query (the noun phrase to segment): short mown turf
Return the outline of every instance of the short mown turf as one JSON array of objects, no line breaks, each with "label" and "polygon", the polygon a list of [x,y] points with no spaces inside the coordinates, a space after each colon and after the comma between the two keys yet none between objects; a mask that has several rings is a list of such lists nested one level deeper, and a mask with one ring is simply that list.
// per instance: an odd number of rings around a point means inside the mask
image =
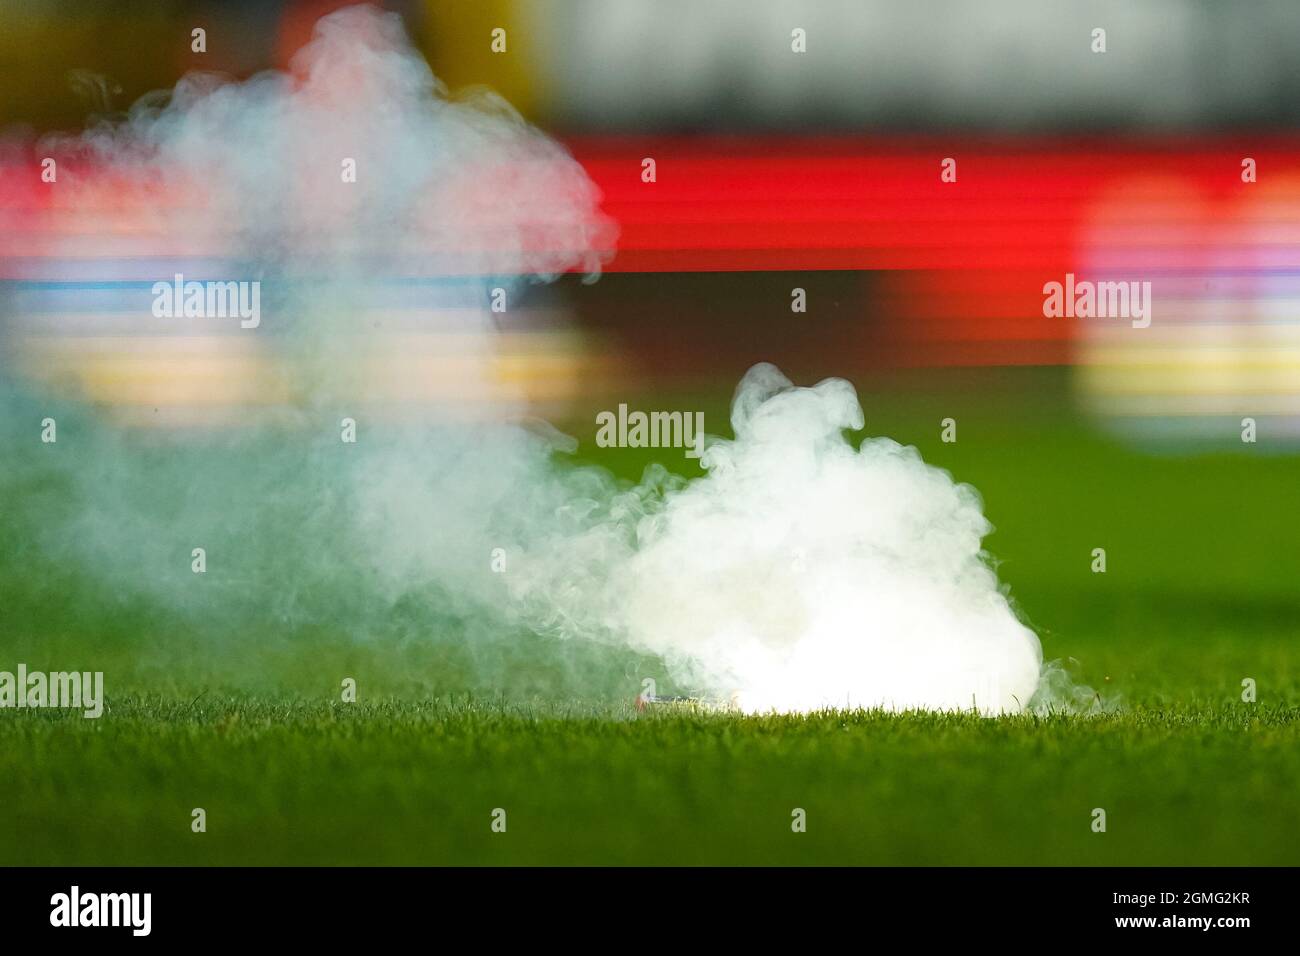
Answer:
[{"label": "short mown turf", "polygon": [[[785,863],[864,864],[1295,864],[1295,794],[1300,791],[1300,725],[1295,708],[1231,705],[1135,711],[1089,719],[1059,716],[989,720],[967,715],[844,713],[758,718],[676,711],[637,715],[634,709],[497,705],[484,703],[293,704],[205,697],[196,702],[141,698],[120,699],[100,722],[47,713],[0,720],[0,780],[4,781],[0,863],[189,864]],[[206,833],[191,832],[192,810],[206,811]],[[1092,832],[1095,808],[1106,811],[1106,833]],[[791,830],[796,808],[806,813],[806,833]],[[491,829],[496,809],[504,810],[505,833]]]}]

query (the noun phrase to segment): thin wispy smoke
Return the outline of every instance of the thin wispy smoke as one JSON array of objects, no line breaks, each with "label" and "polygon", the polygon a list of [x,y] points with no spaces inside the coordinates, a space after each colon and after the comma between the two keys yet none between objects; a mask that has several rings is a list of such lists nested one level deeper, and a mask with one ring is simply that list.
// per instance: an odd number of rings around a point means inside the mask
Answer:
[{"label": "thin wispy smoke", "polygon": [[[569,271],[597,272],[614,239],[594,187],[569,154],[489,94],[450,99],[404,36],[399,17],[357,7],[325,18],[289,70],[238,83],[189,76],[165,102],[150,97],[127,116],[56,145],[95,160],[159,244],[273,284],[256,335],[288,375],[278,414],[255,417],[247,428],[143,438],[73,405],[60,406],[76,427],[76,449],[14,471],[16,482],[56,473],[71,502],[17,528],[40,548],[112,586],[244,627],[288,628],[325,623],[365,637],[394,629],[413,640],[453,631],[489,649],[494,673],[524,650],[499,636],[527,630],[551,639],[527,650],[583,640],[656,656],[674,681],[753,710],[867,707],[1021,711],[1038,689],[1042,663],[1038,637],[1018,620],[980,548],[989,527],[976,492],[887,438],[851,444],[844,432],[864,425],[852,386],[838,379],[799,389],[769,364],[752,368],[736,390],[732,440],[711,439],[700,480],[685,481],[656,466],[635,486],[564,462],[555,440],[510,423],[521,404],[493,382],[494,335],[486,298],[496,284]],[[371,322],[379,278],[456,276],[458,280],[406,315],[455,332],[463,388],[495,395],[491,414],[469,423],[433,402],[423,420],[402,419],[366,397],[373,382],[404,374],[403,354]],[[370,408],[355,446],[339,442],[338,415]],[[206,547],[212,569],[198,589],[188,563],[192,545]],[[170,189],[201,198],[179,212],[155,201]],[[6,400],[35,415],[40,393],[29,389]],[[339,179],[344,157],[356,161],[356,183]],[[489,567],[496,548],[507,557],[504,574]],[[72,176],[67,189],[90,189]]]}]

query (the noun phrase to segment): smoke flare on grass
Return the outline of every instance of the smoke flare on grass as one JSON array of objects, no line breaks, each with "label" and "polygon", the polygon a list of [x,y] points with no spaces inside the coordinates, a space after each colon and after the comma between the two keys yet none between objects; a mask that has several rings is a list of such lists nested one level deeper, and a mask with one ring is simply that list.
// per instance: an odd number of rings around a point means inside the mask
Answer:
[{"label": "smoke flare on grass", "polygon": [[990,530],[975,489],[924,463],[916,450],[884,438],[868,439],[855,449],[843,432],[863,426],[863,413],[850,383],[833,378],[811,388],[797,388],[772,365],[751,368],[736,390],[731,420],[736,440],[714,442],[704,455],[705,477],[685,484],[655,470],[641,486],[622,495],[584,532],[559,539],[532,564],[541,582],[523,580],[557,606],[556,627],[581,630],[592,624],[666,660],[687,682],[730,694],[747,711],[804,711],[835,706],[1019,712],[1028,704],[1038,684],[1042,656],[1037,636],[1018,621],[985,558],[980,541]]},{"label": "smoke flare on grass", "polygon": [[[118,434],[103,418],[82,421],[78,447],[13,472],[14,486],[46,479],[53,467],[70,496],[54,511],[18,529],[60,561],[74,562],[123,592],[140,591],[239,627],[330,626],[421,640],[448,629],[461,633],[485,672],[536,665],[538,649],[499,638],[518,629],[656,655],[677,683],[735,699],[743,709],[796,711],[835,706],[1019,711],[1038,685],[1042,657],[1036,636],[1016,619],[980,549],[987,525],[977,494],[887,438],[852,446],[843,434],[864,424],[854,391],[842,380],[797,389],[771,365],[754,367],[738,387],[733,410],[734,441],[714,440],[705,455],[706,477],[688,483],[656,467],[636,486],[555,462],[555,443],[508,422],[521,405],[509,395],[471,425],[435,402],[423,421],[403,421],[381,403],[371,403],[364,441],[341,446],[337,418],[365,401],[370,385],[402,375],[402,349],[366,321],[379,295],[374,276],[456,275],[432,305],[406,310],[454,332],[467,357],[455,390],[491,393],[493,338],[486,293],[500,279],[598,269],[612,237],[592,185],[569,155],[491,96],[453,102],[406,40],[397,17],[360,7],[326,17],[288,74],[268,73],[242,84],[190,76],[164,104],[153,100],[63,146],[96,158],[124,199],[168,246],[247,265],[257,276],[278,282],[259,334],[285,374],[272,415],[207,438]],[[202,187],[203,204],[180,218],[149,203],[159,186]],[[193,543],[206,545],[214,573],[196,588],[188,557]],[[507,574],[491,574],[488,556],[499,546],[511,557]],[[356,183],[340,183],[340,156],[356,160]],[[10,400],[36,414],[30,396]]]}]

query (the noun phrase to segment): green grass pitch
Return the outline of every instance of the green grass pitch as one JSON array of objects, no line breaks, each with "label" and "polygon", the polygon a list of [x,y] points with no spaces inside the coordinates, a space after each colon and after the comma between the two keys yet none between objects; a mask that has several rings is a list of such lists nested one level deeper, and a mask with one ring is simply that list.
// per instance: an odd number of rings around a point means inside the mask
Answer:
[{"label": "green grass pitch", "polygon": [[[919,445],[926,459],[979,488],[996,531],[985,543],[1045,650],[1115,705],[1106,714],[982,718],[966,714],[823,713],[799,717],[751,717],[673,707],[638,713],[631,700],[655,662],[508,634],[471,648],[448,627],[426,626],[396,606],[390,631],[362,636],[320,623],[286,629],[254,607],[234,621],[188,617],[99,585],[81,569],[51,563],[30,543],[40,513],[72,506],[32,463],[5,471],[0,526],[0,668],[103,669],[109,706],[99,721],[62,711],[0,710],[0,864],[704,864],[1300,864],[1295,808],[1300,786],[1300,459],[1267,448],[1141,449],[1108,437],[1072,412],[1061,373],[951,374],[923,393],[881,386],[864,394],[869,432]],[[604,463],[633,476],[650,456],[624,451]],[[940,444],[938,421],[951,413],[960,421],[957,444]],[[356,677],[360,701],[340,703],[339,678]],[[1091,548],[1108,549],[1107,574],[1090,573]],[[206,810],[206,833],[191,831],[191,810]],[[1106,810],[1106,833],[1092,832],[1094,808]],[[791,831],[794,809],[806,811],[806,833]],[[1256,682],[1257,701],[1241,700],[1245,677]],[[709,396],[709,418],[717,422],[724,396]],[[497,808],[505,810],[505,833],[491,828]]]}]

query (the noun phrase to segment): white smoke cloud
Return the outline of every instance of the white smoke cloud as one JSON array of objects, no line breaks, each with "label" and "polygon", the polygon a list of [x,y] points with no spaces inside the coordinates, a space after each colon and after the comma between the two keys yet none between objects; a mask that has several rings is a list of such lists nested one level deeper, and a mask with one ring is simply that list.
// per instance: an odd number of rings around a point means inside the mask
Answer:
[{"label": "white smoke cloud", "polygon": [[[1035,634],[1017,620],[980,548],[989,527],[976,492],[887,438],[850,445],[843,430],[862,428],[863,415],[851,386],[840,379],[797,389],[771,365],[759,365],[740,382],[733,408],[734,441],[714,440],[705,454],[706,477],[688,482],[656,467],[631,488],[596,470],[556,466],[551,443],[499,417],[473,426],[368,423],[365,438],[342,456],[336,435],[303,443],[278,433],[226,437],[197,473],[185,454],[142,450],[129,436],[106,437],[97,421],[76,465],[78,516],[43,531],[45,547],[76,556],[123,586],[144,578],[157,600],[182,600],[189,544],[209,541],[214,568],[237,561],[242,572],[224,585],[218,573],[204,589],[203,614],[232,614],[239,607],[271,609],[280,624],[306,619],[366,630],[414,601],[437,612],[427,618],[474,636],[520,624],[553,637],[596,641],[659,656],[674,679],[755,711],[864,707],[1021,711],[1039,686],[1041,651]],[[472,280],[424,311],[427,321],[442,321],[454,306],[474,379],[488,377],[494,342],[484,294],[493,278],[598,270],[613,235],[591,182],[567,153],[493,98],[450,100],[403,35],[398,17],[356,7],[326,17],[287,75],[267,74],[242,84],[189,77],[164,105],[139,105],[126,122],[99,126],[76,143],[115,171],[125,206],[139,210],[161,246],[251,264],[263,274],[295,278],[264,311],[263,328],[294,372],[302,420],[364,391],[356,355],[400,367],[400,350],[376,348],[366,320],[377,274],[467,274]],[[194,209],[158,208],[159,184],[202,196]],[[488,554],[500,545],[512,556],[506,575],[488,572]],[[340,157],[357,159],[357,182],[340,183]]]},{"label": "white smoke cloud", "polygon": [[554,621],[560,629],[606,633],[663,657],[680,678],[733,698],[746,711],[803,711],[836,707],[1020,712],[1038,687],[1042,661],[1039,640],[1014,614],[981,550],[981,538],[991,530],[975,490],[922,461],[916,450],[879,437],[853,448],[843,431],[863,426],[863,412],[849,383],[833,378],[811,388],[797,388],[772,365],[758,365],[741,380],[732,406],[733,441],[713,442],[704,458],[707,476],[688,483],[665,481],[662,473],[620,497],[585,532],[560,539],[536,556],[533,579],[520,582],[559,604]]}]

